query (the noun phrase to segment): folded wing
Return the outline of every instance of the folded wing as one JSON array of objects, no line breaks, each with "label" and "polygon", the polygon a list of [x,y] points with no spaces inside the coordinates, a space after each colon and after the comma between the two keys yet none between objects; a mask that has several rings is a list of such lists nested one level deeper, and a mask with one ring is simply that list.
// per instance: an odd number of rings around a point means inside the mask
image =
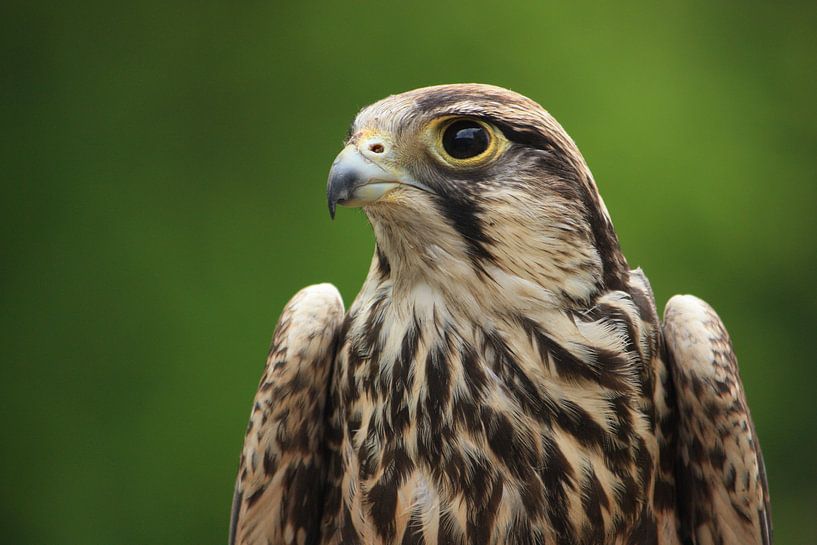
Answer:
[{"label": "folded wing", "polygon": [[323,451],[324,411],[335,348],[335,340],[344,316],[343,302],[336,288],[328,283],[304,288],[292,298],[285,308],[276,327],[266,364],[253,405],[242,452],[233,501],[229,545],[286,544],[310,545],[318,542],[326,467],[325,455]]},{"label": "folded wing", "polygon": [[663,327],[677,396],[679,425],[678,444],[678,505],[685,542],[700,545],[716,544],[731,545],[769,545],[771,541],[771,520],[768,489],[762,455],[739,375],[737,362],[730,339],[720,319],[711,307],[698,298],[686,295],[673,297],[666,307]]}]

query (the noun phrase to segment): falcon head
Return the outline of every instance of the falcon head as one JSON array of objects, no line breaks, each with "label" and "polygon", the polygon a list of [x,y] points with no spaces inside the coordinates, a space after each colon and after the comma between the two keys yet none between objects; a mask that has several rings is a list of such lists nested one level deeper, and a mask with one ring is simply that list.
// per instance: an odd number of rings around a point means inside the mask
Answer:
[{"label": "falcon head", "polygon": [[336,205],[362,207],[371,222],[377,241],[377,260],[381,274],[393,276],[394,281],[412,282],[421,277],[428,282],[461,283],[478,278],[506,290],[508,281],[542,286],[561,301],[585,301],[603,289],[620,287],[627,267],[605,207],[582,155],[558,122],[537,103],[515,92],[489,85],[459,84],[423,88],[391,96],[363,109],[352,124],[345,146],[331,167],[327,190],[330,213],[334,216]]}]

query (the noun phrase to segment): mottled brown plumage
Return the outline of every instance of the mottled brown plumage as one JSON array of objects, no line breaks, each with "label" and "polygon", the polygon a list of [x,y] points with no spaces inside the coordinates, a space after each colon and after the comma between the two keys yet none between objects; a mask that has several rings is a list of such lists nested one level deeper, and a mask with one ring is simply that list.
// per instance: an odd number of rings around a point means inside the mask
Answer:
[{"label": "mottled brown plumage", "polygon": [[363,206],[375,232],[376,248],[367,280],[345,316],[337,291],[324,285],[300,291],[282,314],[248,428],[234,499],[231,544],[313,544],[769,544],[771,530],[764,470],[731,345],[721,322],[707,305],[687,295],[669,301],[662,329],[645,275],[629,269],[594,181],[578,149],[557,122],[535,102],[504,89],[482,85],[453,85],[420,89],[382,100],[357,115],[345,148],[333,166],[327,190],[332,214],[336,204]]}]

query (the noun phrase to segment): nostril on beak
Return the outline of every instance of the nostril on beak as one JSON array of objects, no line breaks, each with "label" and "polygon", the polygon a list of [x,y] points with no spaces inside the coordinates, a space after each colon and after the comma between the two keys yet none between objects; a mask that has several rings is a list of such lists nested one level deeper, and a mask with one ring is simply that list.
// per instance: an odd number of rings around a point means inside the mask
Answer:
[{"label": "nostril on beak", "polygon": [[382,154],[385,150],[385,149],[382,143],[377,142],[373,142],[368,145],[368,149],[373,153],[378,154]]}]

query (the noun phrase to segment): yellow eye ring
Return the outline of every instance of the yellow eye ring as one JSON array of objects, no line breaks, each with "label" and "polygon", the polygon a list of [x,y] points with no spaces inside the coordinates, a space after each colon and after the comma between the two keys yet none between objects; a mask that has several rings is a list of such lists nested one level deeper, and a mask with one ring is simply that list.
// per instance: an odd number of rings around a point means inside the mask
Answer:
[{"label": "yellow eye ring", "polygon": [[471,167],[481,165],[496,156],[504,139],[497,135],[495,128],[481,120],[469,117],[451,117],[440,120],[436,125],[434,147],[437,155],[450,165],[458,167]]}]

